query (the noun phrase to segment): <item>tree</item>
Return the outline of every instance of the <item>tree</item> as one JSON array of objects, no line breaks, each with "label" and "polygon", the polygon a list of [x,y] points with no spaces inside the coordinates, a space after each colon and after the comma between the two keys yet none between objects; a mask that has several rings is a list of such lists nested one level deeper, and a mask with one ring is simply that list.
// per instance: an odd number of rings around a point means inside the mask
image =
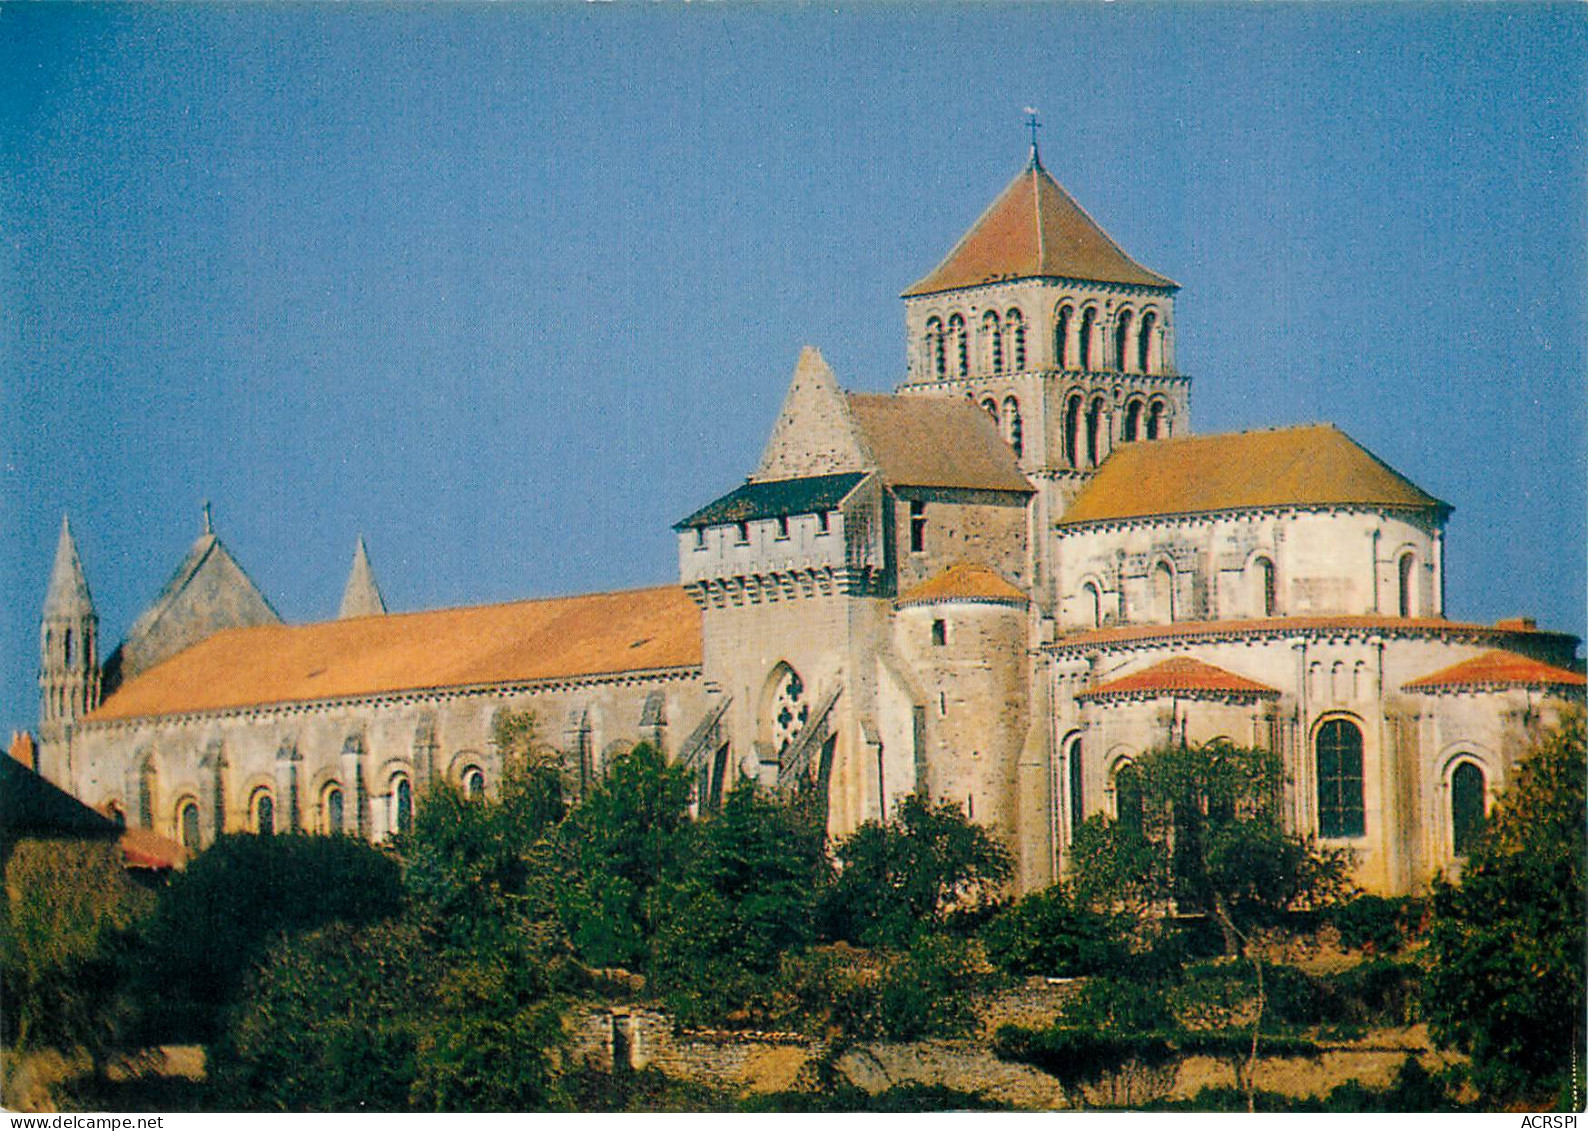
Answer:
[{"label": "tree", "polygon": [[990,899],[1013,872],[1011,854],[987,829],[968,820],[957,804],[950,802],[931,803],[917,794],[903,799],[888,822],[867,821],[836,847],[839,872],[827,895],[825,913],[832,936],[860,943],[900,946],[919,930],[941,928],[950,909],[968,907]]},{"label": "tree", "polygon": [[1059,884],[1025,896],[1003,910],[983,928],[982,936],[989,961],[1012,975],[1080,976],[1108,972],[1121,966],[1129,956],[1128,918],[1118,914],[1097,911],[1081,904],[1067,885]]},{"label": "tree", "polygon": [[766,995],[784,953],[801,951],[813,941],[817,895],[828,871],[822,826],[811,795],[774,796],[750,782],[731,791],[719,812],[685,828],[679,848],[652,896],[651,917],[656,924],[650,966],[657,988],[667,995],[677,1014],[687,1022],[718,1021]]},{"label": "tree", "polygon": [[129,880],[116,843],[25,840],[17,845],[6,865],[4,906],[0,918],[0,997],[4,1000],[5,1041],[20,1047],[86,1048],[97,1071],[127,1024],[127,1004],[120,982],[125,935],[149,909],[153,896]]},{"label": "tree", "polygon": [[1311,840],[1285,831],[1279,802],[1284,779],[1279,755],[1219,741],[1202,746],[1177,745],[1150,751],[1132,764],[1132,792],[1120,803],[1131,808],[1116,820],[1094,815],[1078,831],[1073,850],[1073,874],[1082,899],[1097,906],[1127,905],[1210,914],[1222,929],[1227,954],[1240,954],[1251,929],[1273,923],[1287,908],[1330,904],[1343,890],[1347,858],[1341,853],[1320,851]]},{"label": "tree", "polygon": [[663,754],[645,743],[612,760],[605,778],[561,824],[558,840],[562,881],[558,896],[562,919],[574,949],[584,961],[597,966],[642,966],[648,955],[648,940],[654,932],[649,896],[679,850],[692,787],[688,771],[667,764]]},{"label": "tree", "polygon": [[1470,1077],[1487,1103],[1534,1103],[1557,1097],[1572,1110],[1580,1110],[1584,1049],[1585,856],[1588,852],[1585,830],[1585,726],[1581,709],[1565,714],[1557,728],[1541,736],[1517,766],[1514,780],[1497,800],[1487,828],[1467,860],[1458,885],[1438,884],[1433,894],[1423,1009],[1435,1040],[1471,1056]]}]

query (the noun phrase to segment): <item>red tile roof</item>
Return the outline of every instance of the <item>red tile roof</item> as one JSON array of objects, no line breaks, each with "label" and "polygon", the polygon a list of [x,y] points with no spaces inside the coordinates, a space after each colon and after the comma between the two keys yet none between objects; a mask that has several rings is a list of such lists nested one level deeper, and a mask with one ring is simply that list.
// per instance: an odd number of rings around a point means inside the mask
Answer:
[{"label": "red tile roof", "polygon": [[1103,698],[1154,697],[1164,695],[1200,695],[1277,696],[1279,690],[1191,657],[1173,657],[1136,672],[1106,682],[1082,694],[1077,698]]},{"label": "red tile roof", "polygon": [[131,680],[86,718],[89,723],[151,716],[235,709],[257,705],[356,697],[412,690],[521,683],[698,666],[701,661],[700,610],[679,586],[665,587],[297,625],[269,625],[221,631]]},{"label": "red tile roof", "polygon": [[1428,495],[1332,425],[1312,425],[1289,428],[1126,443],[1112,452],[1058,521],[1061,527],[1108,520],[1288,506],[1359,505],[1448,510],[1447,505]]},{"label": "red tile roof", "polygon": [[1028,601],[1025,594],[995,571],[981,564],[958,564],[907,590],[898,600],[898,605],[904,605],[958,600],[981,601],[1023,605]]},{"label": "red tile roof", "polygon": [[1035,160],[1017,175],[933,271],[903,292],[904,298],[1019,278],[1064,278],[1165,288],[1177,287],[1173,281],[1137,264]]},{"label": "red tile roof", "polygon": [[1584,688],[1588,681],[1582,673],[1550,665],[1516,653],[1495,649],[1406,683],[1403,689],[1411,691],[1439,691],[1517,686],[1544,688]]},{"label": "red tile roof", "polygon": [[1170,624],[1113,626],[1060,636],[1048,649],[1085,649],[1152,642],[1230,636],[1286,635],[1293,633],[1390,633],[1521,638],[1534,641],[1551,650],[1570,652],[1576,640],[1567,634],[1451,621],[1440,618],[1405,618],[1376,615],[1300,616],[1218,621],[1183,621]]},{"label": "red tile roof", "polygon": [[161,871],[182,868],[190,857],[189,852],[180,845],[144,828],[128,828],[121,836],[119,844],[127,867],[156,871]]},{"label": "red tile roof", "polygon": [[930,396],[849,393],[848,404],[866,447],[889,485],[1005,491],[1030,495],[1034,491],[1019,469],[1014,453],[986,412],[967,400]]}]

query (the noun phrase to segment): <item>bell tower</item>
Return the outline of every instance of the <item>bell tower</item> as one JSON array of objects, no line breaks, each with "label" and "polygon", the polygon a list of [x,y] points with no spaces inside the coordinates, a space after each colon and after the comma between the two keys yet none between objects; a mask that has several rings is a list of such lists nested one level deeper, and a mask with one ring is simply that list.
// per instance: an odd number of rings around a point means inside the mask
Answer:
[{"label": "bell tower", "polygon": [[969,398],[991,416],[1038,492],[1035,502],[1034,594],[1050,607],[1051,527],[1100,463],[1118,444],[1164,438],[1189,432],[1189,377],[1178,372],[1174,358],[1174,298],[1179,285],[1133,260],[1046,170],[1041,160],[1034,134],[1027,163],[933,271],[904,291],[908,373],[898,392]]},{"label": "bell tower", "polygon": [[40,639],[40,734],[48,747],[69,725],[98,706],[101,689],[97,634],[98,620],[67,518],[63,517],[54,561],[43,608]]}]

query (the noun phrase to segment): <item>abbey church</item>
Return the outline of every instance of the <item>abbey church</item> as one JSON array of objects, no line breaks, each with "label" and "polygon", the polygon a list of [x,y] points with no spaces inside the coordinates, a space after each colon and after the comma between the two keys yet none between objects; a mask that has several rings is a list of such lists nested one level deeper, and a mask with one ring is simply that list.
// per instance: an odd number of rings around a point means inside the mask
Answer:
[{"label": "abbey church", "polygon": [[611,755],[643,739],[692,771],[702,812],[745,779],[820,791],[835,835],[887,816],[912,791],[955,802],[1014,851],[1021,889],[1041,888],[1065,873],[1073,830],[1089,815],[1129,812],[1133,759],[1157,745],[1223,739],[1278,751],[1287,767],[1286,816],[1294,829],[1354,853],[1357,883],[1380,894],[1412,893],[1453,868],[1534,734],[1585,691],[1574,638],[1519,619],[1485,626],[1446,618],[1443,528],[1451,510],[1330,425],[1199,436],[1191,428],[1190,378],[1175,367],[1175,282],[1139,264],[1046,172],[1033,145],[1029,161],[932,272],[903,291],[907,370],[893,395],[847,393],[814,347],[801,353],[761,458],[741,486],[678,521],[678,581],[657,588],[411,613],[388,613],[361,542],[338,620],[286,626],[207,522],[170,582],[105,659],[86,575],[64,523],[42,613],[38,771],[94,807],[198,850],[223,831],[344,833],[378,840],[406,828],[422,793],[443,780],[470,795],[492,794],[502,772],[492,725],[501,710],[534,712],[540,740],[560,754],[576,789],[598,778]]}]

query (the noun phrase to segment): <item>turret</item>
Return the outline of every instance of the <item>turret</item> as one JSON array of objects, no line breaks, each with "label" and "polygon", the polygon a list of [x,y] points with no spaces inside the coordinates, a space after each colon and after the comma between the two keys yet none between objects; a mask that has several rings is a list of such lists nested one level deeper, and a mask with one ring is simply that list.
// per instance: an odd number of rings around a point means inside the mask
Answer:
[{"label": "turret", "polygon": [[64,515],[43,608],[40,639],[40,732],[47,740],[59,736],[63,728],[98,706],[101,688],[97,636],[98,620],[68,521]]}]

